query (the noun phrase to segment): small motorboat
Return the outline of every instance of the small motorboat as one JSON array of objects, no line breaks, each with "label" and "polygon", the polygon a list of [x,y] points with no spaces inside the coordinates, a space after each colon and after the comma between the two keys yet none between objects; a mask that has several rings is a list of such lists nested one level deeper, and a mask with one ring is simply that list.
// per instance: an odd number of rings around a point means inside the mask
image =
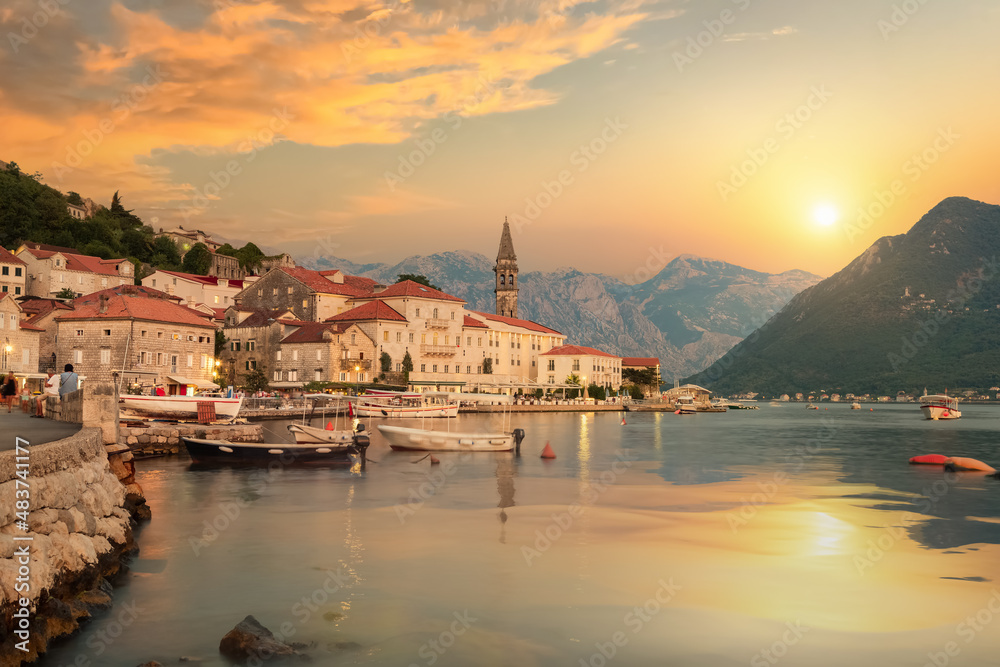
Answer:
[{"label": "small motorboat", "polygon": [[850,410],[860,410],[861,406],[859,402],[856,401],[851,404]]},{"label": "small motorboat", "polygon": [[509,433],[465,433],[420,429],[379,424],[378,429],[394,451],[481,451],[504,452],[518,448],[525,435],[524,429],[515,429]]},{"label": "small motorboat", "polygon": [[920,408],[922,412],[927,420],[948,420],[961,418],[962,414],[958,409],[958,401],[959,399],[945,395],[925,395],[920,397]]},{"label": "small motorboat", "polygon": [[346,444],[352,444],[355,433],[350,430],[339,430],[327,429],[310,426],[303,424],[290,424],[287,428],[294,436],[296,443],[301,444],[308,444],[329,443],[341,445]]},{"label": "small motorboat", "polygon": [[202,395],[193,395],[155,396],[122,394],[119,398],[121,409],[140,417],[166,419],[181,421],[194,421],[199,419],[199,404],[212,404],[216,418],[220,421],[231,421],[237,417],[244,398],[240,396],[230,398],[226,397]]},{"label": "small motorboat", "polygon": [[358,431],[353,436],[352,441],[346,444],[324,443],[313,444],[269,443],[237,443],[188,437],[181,437],[193,461],[202,464],[243,466],[250,465],[270,465],[273,461],[283,466],[306,465],[353,465],[356,456],[364,466],[366,459],[366,451],[370,443],[368,435]]}]

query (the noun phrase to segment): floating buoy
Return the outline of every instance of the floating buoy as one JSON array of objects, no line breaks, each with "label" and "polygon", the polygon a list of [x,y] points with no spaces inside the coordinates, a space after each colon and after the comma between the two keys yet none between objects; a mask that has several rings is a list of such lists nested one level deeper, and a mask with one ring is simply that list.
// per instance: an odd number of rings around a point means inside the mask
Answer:
[{"label": "floating buoy", "polygon": [[945,462],[945,469],[951,471],[969,471],[996,472],[996,469],[981,461],[975,459],[963,457],[950,457]]},{"label": "floating buoy", "polygon": [[334,428],[332,422],[333,421],[328,421],[328,422],[325,427],[325,430],[331,431],[335,429]]},{"label": "floating buoy", "polygon": [[435,456],[431,455],[430,458],[430,464],[432,465],[436,465],[440,464],[440,460],[435,457]]},{"label": "floating buoy", "polygon": [[913,457],[909,459],[909,464],[940,465],[944,465],[949,457],[937,454],[931,454],[929,455],[922,455]]},{"label": "floating buoy", "polygon": [[626,419],[624,416],[621,421],[621,424],[622,426],[627,425]]},{"label": "floating buoy", "polygon": [[870,408],[870,411],[873,411],[873,408]]},{"label": "floating buoy", "polygon": [[681,414],[681,410],[679,409],[677,409],[674,413],[675,415],[679,415]]},{"label": "floating buoy", "polygon": [[555,459],[556,456],[549,443],[550,442],[546,442],[545,446],[541,454],[541,459]]}]

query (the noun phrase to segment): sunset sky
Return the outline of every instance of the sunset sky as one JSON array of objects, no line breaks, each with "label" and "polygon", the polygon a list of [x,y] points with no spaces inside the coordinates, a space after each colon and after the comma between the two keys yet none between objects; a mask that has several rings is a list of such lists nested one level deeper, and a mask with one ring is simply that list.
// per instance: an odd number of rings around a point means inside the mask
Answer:
[{"label": "sunset sky", "polygon": [[[691,253],[769,272],[802,269],[829,276],[883,235],[902,233],[941,199],[955,194],[999,204],[1000,6],[995,0],[909,0],[528,1],[195,0],[7,0],[0,9],[0,158],[42,173],[47,184],[107,204],[114,189],[153,227],[183,226],[307,255],[334,255],[358,262],[398,261],[409,255],[459,249],[495,254],[504,215],[512,220],[522,270],[549,270],[562,266],[627,276],[656,257]],[[859,226],[858,209],[875,213]]]}]

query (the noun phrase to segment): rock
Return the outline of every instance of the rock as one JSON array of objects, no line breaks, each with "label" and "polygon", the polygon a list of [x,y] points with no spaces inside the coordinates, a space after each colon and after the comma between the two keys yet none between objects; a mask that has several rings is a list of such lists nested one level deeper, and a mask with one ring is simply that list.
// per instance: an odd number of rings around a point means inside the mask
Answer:
[{"label": "rock", "polygon": [[113,601],[111,595],[99,588],[88,591],[86,591],[77,596],[77,600],[85,606],[88,612],[92,613],[96,611],[110,609],[113,605]]},{"label": "rock", "polygon": [[222,655],[232,660],[241,661],[254,657],[262,661],[280,657],[302,657],[301,653],[285,643],[278,641],[270,631],[259,623],[252,615],[248,615],[245,619],[235,626],[220,642],[219,650]]}]

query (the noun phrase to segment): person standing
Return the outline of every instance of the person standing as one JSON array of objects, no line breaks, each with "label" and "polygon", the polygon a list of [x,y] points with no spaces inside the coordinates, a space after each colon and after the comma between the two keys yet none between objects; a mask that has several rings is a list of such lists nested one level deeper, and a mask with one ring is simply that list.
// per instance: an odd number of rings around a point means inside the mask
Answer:
[{"label": "person standing", "polygon": [[2,388],[0,388],[0,394],[2,397],[8,408],[8,413],[12,411],[13,400],[17,392],[17,383],[13,371],[9,371],[3,382]]},{"label": "person standing", "polygon": [[77,390],[79,385],[79,376],[74,372],[72,364],[66,364],[64,367],[64,372],[61,374],[60,379],[58,394],[61,397],[73,392]]},{"label": "person standing", "polygon": [[60,377],[55,374],[55,368],[50,368],[46,370],[47,376],[43,393],[36,397],[36,412],[35,417],[40,418],[44,417],[44,407],[46,403],[47,397],[51,396],[58,400],[59,396],[59,391]]}]

